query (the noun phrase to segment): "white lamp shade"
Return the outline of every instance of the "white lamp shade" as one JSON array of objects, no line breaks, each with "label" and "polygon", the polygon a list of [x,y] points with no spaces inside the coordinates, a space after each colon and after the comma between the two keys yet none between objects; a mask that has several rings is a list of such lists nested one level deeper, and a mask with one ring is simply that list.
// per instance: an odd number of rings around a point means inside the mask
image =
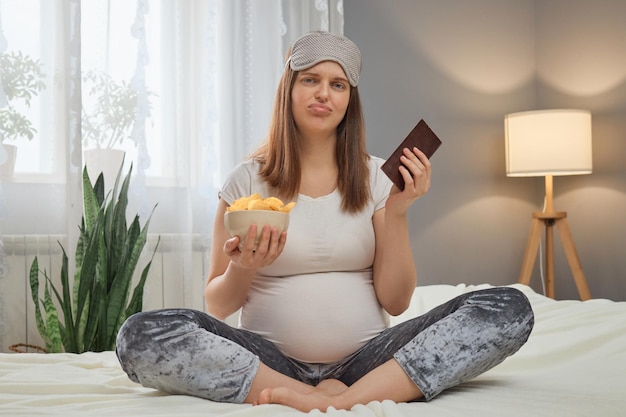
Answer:
[{"label": "white lamp shade", "polygon": [[591,115],[588,110],[556,109],[513,113],[505,116],[505,135],[506,171],[508,176],[532,176],[588,174],[592,172],[592,154]]}]

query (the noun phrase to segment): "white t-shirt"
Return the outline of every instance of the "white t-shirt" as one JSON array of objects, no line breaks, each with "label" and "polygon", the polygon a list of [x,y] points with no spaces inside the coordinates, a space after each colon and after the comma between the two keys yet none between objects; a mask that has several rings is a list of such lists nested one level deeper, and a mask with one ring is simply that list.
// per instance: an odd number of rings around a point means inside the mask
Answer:
[{"label": "white t-shirt", "polygon": [[[241,311],[240,326],[273,342],[283,353],[297,360],[312,363],[331,363],[341,360],[358,349],[388,326],[389,318],[378,302],[374,291],[372,266],[375,252],[375,239],[372,218],[375,211],[383,208],[391,187],[391,182],[380,169],[383,160],[377,157],[370,157],[370,178],[372,199],[363,211],[356,214],[342,213],[341,208],[341,196],[337,190],[327,195],[315,198],[300,194],[290,216],[286,245],[281,255],[272,265],[259,269]],[[219,196],[229,204],[241,197],[257,192],[265,198],[271,196],[271,189],[257,176],[258,164],[248,160],[236,167],[227,180]]]}]

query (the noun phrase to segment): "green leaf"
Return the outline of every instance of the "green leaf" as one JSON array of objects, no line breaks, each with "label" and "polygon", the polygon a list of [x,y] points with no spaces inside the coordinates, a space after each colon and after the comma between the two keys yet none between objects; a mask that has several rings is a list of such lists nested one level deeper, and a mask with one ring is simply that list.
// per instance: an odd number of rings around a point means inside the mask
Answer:
[{"label": "green leaf", "polygon": [[77,267],[74,274],[74,279],[72,296],[73,298],[72,306],[74,314],[73,316],[73,320],[77,320],[76,319],[75,315],[78,308],[78,291],[80,284],[81,280],[80,267],[83,263],[85,250],[89,237],[86,232],[84,217],[81,220],[80,232],[76,248],[75,257],[75,264]]},{"label": "green leaf", "polygon": [[46,282],[43,304],[46,314],[47,332],[49,339],[46,343],[46,349],[48,353],[58,353],[62,351],[62,341],[57,310],[51,298],[49,287],[52,284],[49,279]]},{"label": "green leaf", "polygon": [[99,260],[99,250],[101,223],[102,211],[100,211],[97,220],[93,226],[93,229],[88,236],[88,240],[86,245],[82,264],[77,266],[80,270],[80,283],[78,289],[78,293],[77,308],[75,318],[75,323],[80,323],[83,314],[85,314],[87,297],[94,287],[94,283],[97,279],[96,272]]},{"label": "green leaf", "polygon": [[45,322],[43,318],[39,301],[39,272],[38,259],[39,258],[35,257],[31,265],[30,274],[30,280],[31,294],[32,298],[35,308],[35,312],[36,324],[39,332],[47,347],[49,340],[47,328]]},{"label": "green leaf", "polygon": [[[87,328],[87,324],[89,323],[89,318],[88,314],[83,314],[78,324],[78,328],[76,330],[75,336],[76,338],[74,343],[79,347],[76,349],[82,352],[86,351],[85,347],[86,343],[85,340],[88,340],[90,335]],[[91,300],[89,294],[86,299],[86,307],[84,308],[89,308]]]},{"label": "green leaf", "polygon": [[88,173],[86,165],[83,171],[83,207],[84,213],[83,217],[85,222],[85,231],[87,235],[91,235],[95,224],[99,215],[101,204],[98,200],[94,187],[93,189]]},{"label": "green leaf", "polygon": [[[120,185],[121,173],[121,166],[117,175],[113,191],[111,203],[106,212],[106,231],[105,236],[110,250],[110,254],[108,267],[110,271],[110,277],[116,276],[120,267],[123,263],[128,244],[126,214],[128,203],[128,193],[131,175],[133,167],[131,164],[127,175],[121,184],[121,188],[118,195],[117,190]],[[108,285],[112,285],[111,280]]]},{"label": "green leaf", "polygon": [[[78,350],[78,346],[74,341],[76,340],[75,327],[73,320],[72,301],[70,290],[68,257],[64,248],[60,244],[63,254],[62,258],[61,279],[63,298],[58,300],[62,309],[65,325],[62,330],[62,334],[66,336],[64,340],[64,347],[67,352],[75,352]],[[58,299],[59,295],[53,285],[53,288],[57,294]]]},{"label": "green leaf", "polygon": [[89,295],[91,301],[89,305],[88,319],[85,326],[84,346],[84,350],[93,351],[100,351],[104,350],[99,347],[99,341],[101,338],[102,321],[105,317],[105,306],[107,301],[105,291],[100,281],[96,281],[91,293]]},{"label": "green leaf", "polygon": [[143,292],[148,273],[160,242],[160,237],[159,237],[156,244],[154,249],[150,260],[144,268],[142,272],[140,280],[135,287],[133,292],[132,297],[127,307],[126,312],[126,318],[136,313],[141,311],[143,307]]}]

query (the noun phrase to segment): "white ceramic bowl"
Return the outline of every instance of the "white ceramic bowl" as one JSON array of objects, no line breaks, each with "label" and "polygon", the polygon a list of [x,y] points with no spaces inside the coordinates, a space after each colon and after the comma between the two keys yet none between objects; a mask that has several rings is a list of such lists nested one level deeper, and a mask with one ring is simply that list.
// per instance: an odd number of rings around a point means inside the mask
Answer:
[{"label": "white ceramic bowl", "polygon": [[265,210],[241,210],[239,211],[226,212],[224,218],[224,223],[227,233],[232,237],[239,236],[242,244],[245,239],[249,228],[252,224],[257,224],[257,234],[255,242],[255,247],[258,243],[262,232],[263,226],[268,225],[282,232],[288,230],[289,220],[289,213],[277,211]]}]

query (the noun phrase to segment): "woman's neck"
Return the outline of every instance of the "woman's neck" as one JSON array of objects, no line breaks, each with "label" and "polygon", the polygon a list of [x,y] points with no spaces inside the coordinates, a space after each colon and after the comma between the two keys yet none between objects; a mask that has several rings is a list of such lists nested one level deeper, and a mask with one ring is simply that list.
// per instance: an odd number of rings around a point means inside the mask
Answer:
[{"label": "woman's neck", "polygon": [[329,194],[337,187],[338,171],[335,154],[335,137],[321,140],[305,140],[300,152],[301,176],[300,193],[313,197],[318,197]]}]

